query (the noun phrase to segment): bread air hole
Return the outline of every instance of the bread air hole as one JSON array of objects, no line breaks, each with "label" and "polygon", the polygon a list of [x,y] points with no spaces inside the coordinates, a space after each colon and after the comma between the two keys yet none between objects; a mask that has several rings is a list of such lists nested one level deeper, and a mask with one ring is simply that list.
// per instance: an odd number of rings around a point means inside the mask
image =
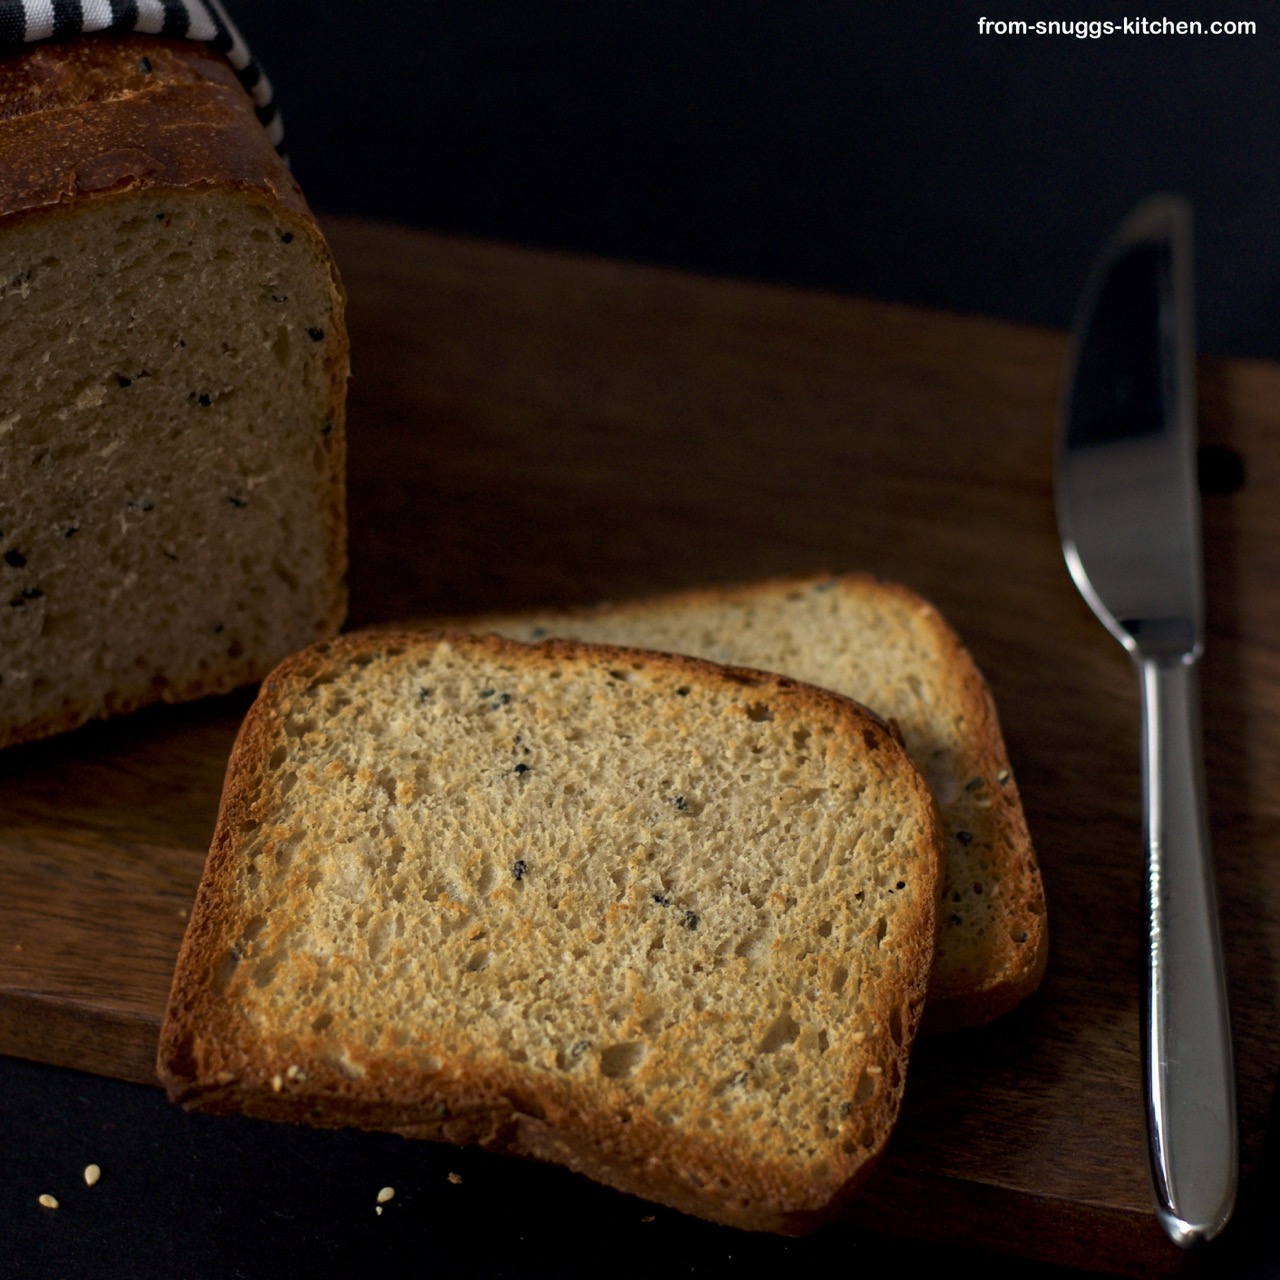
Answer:
[{"label": "bread air hole", "polygon": [[791,1016],[789,1011],[784,1011],[770,1024],[759,1045],[759,1052],[767,1054],[774,1053],[793,1043],[799,1034],[800,1026]]},{"label": "bread air hole", "polygon": [[613,1079],[624,1078],[631,1075],[644,1058],[648,1048],[638,1041],[607,1046],[600,1054],[600,1069],[602,1074]]}]

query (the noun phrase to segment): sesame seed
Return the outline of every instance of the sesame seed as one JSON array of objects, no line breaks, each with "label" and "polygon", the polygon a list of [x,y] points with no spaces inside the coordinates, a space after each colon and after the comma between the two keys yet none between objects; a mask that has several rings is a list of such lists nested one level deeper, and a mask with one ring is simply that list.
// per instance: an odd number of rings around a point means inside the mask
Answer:
[{"label": "sesame seed", "polygon": [[56,1209],[60,1206],[58,1200],[51,1194],[45,1193],[38,1196],[38,1201],[41,1206],[47,1209]]},{"label": "sesame seed", "polygon": [[283,1077],[278,1073],[271,1078],[271,1087],[273,1091],[280,1092],[283,1086]]},{"label": "sesame seed", "polygon": [[383,1209],[381,1205],[375,1206],[375,1211],[377,1215],[381,1216],[383,1212]]},{"label": "sesame seed", "polygon": [[384,1186],[377,1194],[377,1200],[378,1204],[384,1204],[393,1199],[396,1193],[394,1188],[390,1186]]},{"label": "sesame seed", "polygon": [[84,1168],[83,1175],[86,1185],[92,1187],[98,1182],[101,1176],[101,1171],[99,1166],[95,1163],[91,1163]]}]

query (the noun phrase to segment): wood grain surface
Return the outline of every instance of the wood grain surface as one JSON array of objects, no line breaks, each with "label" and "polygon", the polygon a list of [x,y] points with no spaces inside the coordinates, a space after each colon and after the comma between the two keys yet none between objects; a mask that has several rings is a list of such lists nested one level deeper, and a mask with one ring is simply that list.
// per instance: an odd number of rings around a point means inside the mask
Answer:
[{"label": "wood grain surface", "polygon": [[[913,1055],[906,1108],[882,1171],[857,1211],[860,1221],[887,1230],[1125,1274],[1212,1272],[1213,1251],[1188,1259],[1163,1240],[1150,1213],[1139,1075],[1139,1012],[1143,956],[1137,684],[1127,660],[1075,593],[1062,562],[1052,513],[1051,450],[1066,338],[980,319],[468,242],[346,221],[327,226],[348,285],[354,368],[350,404],[351,626],[448,613],[584,602],[790,572],[865,569],[905,582],[937,603],[967,642],[993,688],[1045,875],[1051,935],[1049,970],[1040,994],[989,1029],[924,1042]],[[227,754],[249,693],[155,710],[0,755],[0,1052],[152,1082],[154,1045],[177,947],[211,833]],[[1280,367],[1234,361],[1202,366],[1203,435],[1215,488],[1231,487],[1233,459],[1244,460],[1243,486],[1204,498],[1209,639],[1203,675],[1208,776],[1237,1051],[1245,1175],[1260,1163],[1280,1045],[1280,868],[1276,856],[1280,802]]]}]

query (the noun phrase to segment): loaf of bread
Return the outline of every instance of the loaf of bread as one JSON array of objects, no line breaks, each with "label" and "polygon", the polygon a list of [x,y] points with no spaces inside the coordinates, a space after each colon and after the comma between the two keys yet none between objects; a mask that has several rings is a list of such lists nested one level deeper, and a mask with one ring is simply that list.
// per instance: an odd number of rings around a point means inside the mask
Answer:
[{"label": "loaf of bread", "polygon": [[0,675],[0,747],[160,700],[179,700],[229,689],[262,676],[286,654],[337,629],[345,612],[344,412],[347,354],[341,287],[330,255],[296,184],[255,118],[254,105],[224,58],[194,41],[105,37],[39,44],[0,60]]},{"label": "loaf of bread", "polygon": [[937,959],[929,991],[926,1031],[981,1025],[1012,1008],[1039,986],[1047,959],[1047,928],[1041,878],[991,695],[971,656],[936,609],[905,587],[856,574],[758,583],[727,589],[688,592],[634,603],[580,611],[475,619],[469,625],[522,639],[557,636],[687,654],[720,662],[775,671],[846,694],[894,722],[937,799],[945,840],[944,880]]},{"label": "loaf of bread", "polygon": [[940,844],[931,795],[889,728],[850,700],[779,677],[680,658],[568,643],[524,645],[490,636],[365,633],[310,647],[268,676],[234,747],[213,844],[181,952],[160,1044],[159,1073],[171,1096],[191,1108],[321,1124],[371,1127],[556,1161],[616,1187],[719,1222],[795,1232],[816,1224],[855,1189],[883,1148],[896,1115],[932,960]]}]

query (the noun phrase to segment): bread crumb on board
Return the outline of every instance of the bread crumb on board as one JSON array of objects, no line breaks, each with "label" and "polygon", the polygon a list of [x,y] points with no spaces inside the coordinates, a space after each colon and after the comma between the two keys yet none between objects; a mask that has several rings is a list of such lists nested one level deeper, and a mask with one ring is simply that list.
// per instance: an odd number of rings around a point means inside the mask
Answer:
[{"label": "bread crumb on board", "polygon": [[463,1179],[461,1175],[455,1172],[449,1172],[447,1178],[450,1183],[456,1185],[462,1185]]}]

